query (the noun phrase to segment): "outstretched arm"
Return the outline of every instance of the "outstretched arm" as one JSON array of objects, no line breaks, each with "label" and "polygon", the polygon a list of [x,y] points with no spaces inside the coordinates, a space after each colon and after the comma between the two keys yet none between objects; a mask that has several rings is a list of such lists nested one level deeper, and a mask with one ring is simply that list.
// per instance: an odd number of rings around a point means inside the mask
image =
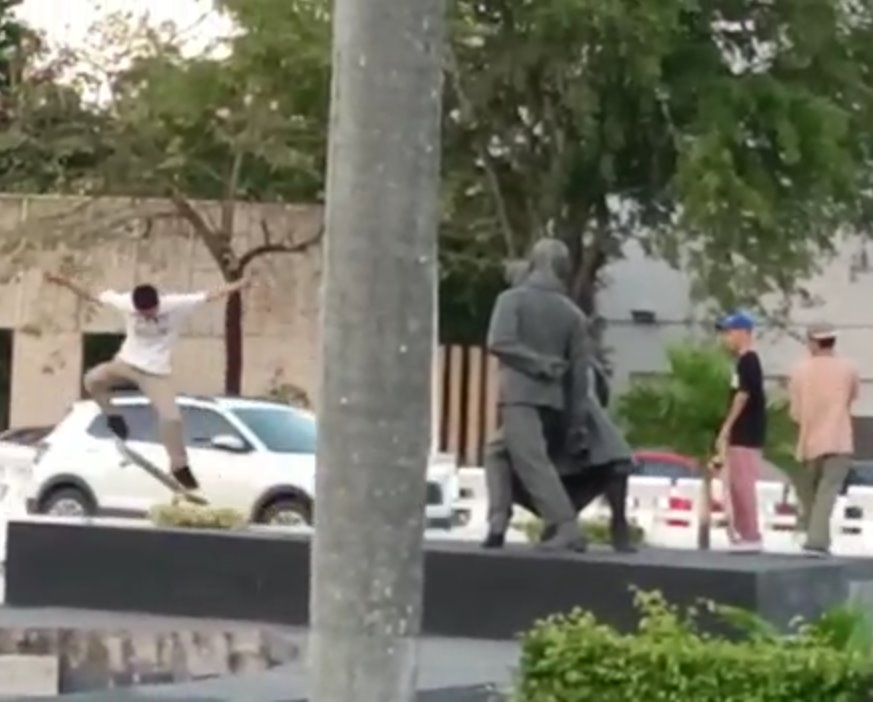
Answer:
[{"label": "outstretched arm", "polygon": [[228,297],[233,294],[244,290],[250,286],[251,282],[250,278],[247,276],[233,283],[215,289],[206,293],[206,301],[209,302],[214,301]]},{"label": "outstretched arm", "polygon": [[46,282],[65,288],[70,291],[78,297],[86,301],[94,303],[102,303],[98,296],[80,286],[76,283],[60,275],[48,272],[44,272],[43,277]]},{"label": "outstretched arm", "polygon": [[492,314],[487,343],[489,352],[511,368],[534,378],[553,380],[560,378],[567,369],[567,363],[563,359],[538,353],[524,345],[519,338],[517,301],[514,297],[501,295],[498,299]]}]

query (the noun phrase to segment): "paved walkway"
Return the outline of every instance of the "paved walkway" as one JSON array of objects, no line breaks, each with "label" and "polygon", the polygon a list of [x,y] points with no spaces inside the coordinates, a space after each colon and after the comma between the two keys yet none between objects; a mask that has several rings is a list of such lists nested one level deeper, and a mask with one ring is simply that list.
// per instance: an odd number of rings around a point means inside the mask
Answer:
[{"label": "paved walkway", "polygon": [[[419,653],[419,690],[434,693],[420,699],[429,702],[489,702],[496,697],[487,688],[505,689],[510,685],[519,653],[518,643],[512,642],[433,638],[421,639]],[[63,700],[103,702],[144,702],[148,700],[200,702],[234,701],[267,702],[306,700],[305,664],[306,630],[275,627],[301,646],[300,660],[268,671],[175,684],[144,686],[122,690],[64,695]],[[77,628],[137,631],[232,629],[250,626],[264,629],[264,625],[222,621],[46,608],[32,609],[11,609],[0,607],[0,627]]]}]

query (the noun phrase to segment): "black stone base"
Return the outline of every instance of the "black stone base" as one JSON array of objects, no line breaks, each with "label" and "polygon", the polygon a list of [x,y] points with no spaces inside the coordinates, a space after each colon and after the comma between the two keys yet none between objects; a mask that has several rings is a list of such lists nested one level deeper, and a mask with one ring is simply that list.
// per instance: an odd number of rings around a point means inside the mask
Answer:
[{"label": "black stone base", "polygon": [[[172,697],[163,692],[160,696],[149,696],[139,692],[127,692],[119,690],[109,692],[80,695],[68,695],[52,697],[37,697],[29,698],[31,702],[49,702],[53,700],[69,700],[69,702],[229,702],[223,698],[205,697],[193,698],[189,696],[183,697]],[[455,687],[421,691],[417,695],[417,702],[505,702],[507,698],[504,694],[489,686],[472,686],[470,687]],[[278,700],[275,702],[309,702],[306,700]]]},{"label": "black stone base", "polygon": [[[539,554],[526,547],[484,552],[473,545],[435,543],[426,548],[424,635],[507,640],[528,628],[538,618],[579,607],[589,610],[602,620],[627,631],[637,624],[630,587],[660,591],[673,603],[691,606],[702,598],[751,610],[784,627],[794,616],[812,617],[848,596],[849,569],[841,562],[809,560],[790,556],[739,555],[651,549],[627,556],[603,551],[582,555]],[[14,607],[51,606],[269,622],[301,626],[308,622],[309,544],[306,538],[260,532],[213,532],[20,522],[9,524],[6,587],[7,604]]]}]

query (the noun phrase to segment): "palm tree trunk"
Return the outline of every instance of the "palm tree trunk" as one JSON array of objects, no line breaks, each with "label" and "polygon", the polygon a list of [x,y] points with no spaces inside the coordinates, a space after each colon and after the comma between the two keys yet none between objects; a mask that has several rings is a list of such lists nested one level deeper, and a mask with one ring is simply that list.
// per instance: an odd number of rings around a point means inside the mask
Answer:
[{"label": "palm tree trunk", "polygon": [[310,692],[313,702],[411,702],[415,694],[416,638],[420,630],[423,575],[422,550],[426,467],[430,445],[432,344],[439,172],[441,80],[444,17],[443,0],[336,0],[334,12],[333,96],[328,167],[327,228],[321,338],[318,463],[311,591]]}]

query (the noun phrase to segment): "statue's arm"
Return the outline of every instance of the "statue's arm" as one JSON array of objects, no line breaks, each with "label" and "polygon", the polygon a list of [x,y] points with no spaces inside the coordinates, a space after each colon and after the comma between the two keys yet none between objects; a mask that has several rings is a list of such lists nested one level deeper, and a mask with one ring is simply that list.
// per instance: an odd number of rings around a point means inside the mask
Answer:
[{"label": "statue's arm", "polygon": [[500,362],[524,374],[540,379],[558,379],[566,372],[567,364],[563,359],[539,353],[527,347],[520,338],[518,327],[518,299],[514,296],[500,295],[495,305],[490,322],[487,344],[489,352],[498,358]]}]

